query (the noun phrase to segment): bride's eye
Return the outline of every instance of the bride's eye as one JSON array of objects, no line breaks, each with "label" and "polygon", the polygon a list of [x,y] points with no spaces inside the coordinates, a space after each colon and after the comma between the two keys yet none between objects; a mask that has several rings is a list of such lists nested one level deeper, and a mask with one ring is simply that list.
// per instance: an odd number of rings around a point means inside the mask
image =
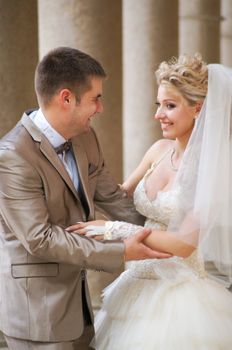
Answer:
[{"label": "bride's eye", "polygon": [[177,106],[176,105],[172,103],[168,103],[167,106],[168,109],[173,109]]}]

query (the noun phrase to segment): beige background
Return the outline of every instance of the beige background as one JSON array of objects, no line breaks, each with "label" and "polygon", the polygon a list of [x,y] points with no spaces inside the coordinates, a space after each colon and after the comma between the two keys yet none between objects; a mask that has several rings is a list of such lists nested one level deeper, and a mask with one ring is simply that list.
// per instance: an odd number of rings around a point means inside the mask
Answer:
[{"label": "beige background", "polygon": [[[159,128],[152,118],[155,111],[156,89],[154,74],[160,61],[182,53],[200,52],[208,63],[219,62],[232,66],[232,0],[89,0],[0,0],[0,90],[1,106],[0,119],[1,125],[0,134],[4,135],[20,118],[23,111],[37,106],[33,86],[34,70],[39,58],[49,50],[57,46],[71,46],[86,51],[102,62],[109,76],[105,83],[104,102],[105,108],[103,114],[96,119],[95,126],[103,148],[106,161],[117,181],[121,182],[137,165],[146,149],[161,136]],[[117,276],[101,273],[89,273],[89,279],[94,309],[99,308],[101,301],[100,295],[103,287]]]}]

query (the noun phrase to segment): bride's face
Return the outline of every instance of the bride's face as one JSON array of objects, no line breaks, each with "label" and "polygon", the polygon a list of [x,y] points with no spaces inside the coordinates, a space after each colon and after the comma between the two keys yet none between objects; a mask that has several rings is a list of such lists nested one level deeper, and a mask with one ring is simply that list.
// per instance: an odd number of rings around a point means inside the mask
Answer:
[{"label": "bride's face", "polygon": [[194,118],[196,115],[196,106],[190,106],[188,102],[179,92],[176,88],[165,84],[161,84],[158,89],[157,102],[158,107],[154,117],[160,121],[161,127],[163,134],[163,138],[174,139],[185,139],[190,137],[194,124]]}]

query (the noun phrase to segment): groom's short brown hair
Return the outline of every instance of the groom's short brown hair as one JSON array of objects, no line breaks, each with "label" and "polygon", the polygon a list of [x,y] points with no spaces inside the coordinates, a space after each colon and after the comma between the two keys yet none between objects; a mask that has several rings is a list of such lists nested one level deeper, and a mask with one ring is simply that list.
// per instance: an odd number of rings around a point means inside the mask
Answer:
[{"label": "groom's short brown hair", "polygon": [[91,56],[79,50],[68,47],[59,47],[47,53],[38,65],[37,64],[35,75],[35,89],[38,99],[42,104],[47,105],[58,91],[64,88],[67,88],[75,94],[77,99],[79,100],[82,94],[91,88],[90,81],[92,77],[106,77],[106,74],[101,64]]}]

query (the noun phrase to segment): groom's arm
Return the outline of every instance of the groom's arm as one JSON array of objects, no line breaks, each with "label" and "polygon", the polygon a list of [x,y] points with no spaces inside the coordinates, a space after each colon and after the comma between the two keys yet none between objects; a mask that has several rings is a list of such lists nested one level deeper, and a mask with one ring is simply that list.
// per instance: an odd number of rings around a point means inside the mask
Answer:
[{"label": "groom's arm", "polygon": [[143,226],[144,224],[145,218],[140,214],[136,211],[133,201],[133,198],[125,196],[125,192],[121,190],[119,186],[116,184],[106,166],[104,165],[101,170],[98,176],[97,184],[94,198],[94,202],[97,208],[101,210],[106,213],[107,217],[111,220],[115,220],[124,221],[135,224]]},{"label": "groom's arm", "polygon": [[125,193],[115,181],[112,175],[109,171],[105,163],[102,151],[97,137],[94,130],[91,128],[90,132],[79,136],[78,138],[78,142],[85,150],[89,166],[89,186],[95,206],[99,211],[104,213],[108,219],[125,221],[143,226],[145,220],[143,216],[138,213],[135,209],[132,198],[128,198]]}]

